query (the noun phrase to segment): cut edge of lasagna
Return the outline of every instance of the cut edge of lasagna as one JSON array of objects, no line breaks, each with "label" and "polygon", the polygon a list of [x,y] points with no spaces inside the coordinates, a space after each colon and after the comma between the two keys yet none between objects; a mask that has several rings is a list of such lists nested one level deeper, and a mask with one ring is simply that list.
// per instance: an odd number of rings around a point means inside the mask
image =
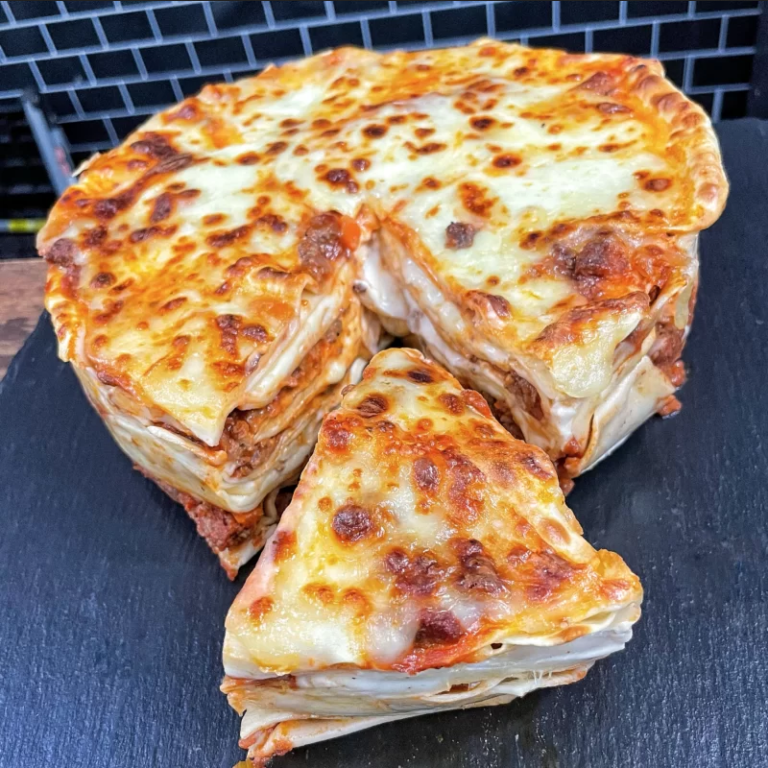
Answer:
[{"label": "cut edge of lasagna", "polygon": [[640,615],[642,591],[639,581],[617,554],[592,549],[565,503],[554,466],[541,450],[513,438],[492,416],[484,399],[415,350],[399,348],[378,353],[365,370],[361,383],[347,390],[340,408],[325,418],[317,445],[289,505],[227,617],[223,657],[226,675],[222,689],[242,718],[241,743],[256,764],[299,746],[397,719],[446,710],[505,703],[538,688],[580,680],[596,660],[624,648]]}]

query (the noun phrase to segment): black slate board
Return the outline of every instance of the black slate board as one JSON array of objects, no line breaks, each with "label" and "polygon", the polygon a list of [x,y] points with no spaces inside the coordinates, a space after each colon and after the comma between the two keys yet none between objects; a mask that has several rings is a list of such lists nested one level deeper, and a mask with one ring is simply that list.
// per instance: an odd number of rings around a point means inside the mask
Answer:
[{"label": "black slate board", "polygon": [[[721,125],[720,133],[733,191],[723,219],[702,237],[702,284],[694,329],[685,357],[692,377],[681,393],[685,408],[673,421],[649,421],[623,448],[580,481],[569,500],[593,545],[617,550],[642,578],[646,592],[644,615],[626,652],[599,663],[581,684],[535,693],[509,706],[433,716],[378,728],[283,757],[275,766],[524,766],[528,768],[768,765],[768,395],[768,259],[768,123],[751,120]],[[53,334],[44,316],[0,388],[0,766],[228,768],[242,755],[236,745],[238,721],[218,691],[223,618],[244,577],[231,585],[183,512],[131,468],[79,391],[73,372],[55,359]]]}]

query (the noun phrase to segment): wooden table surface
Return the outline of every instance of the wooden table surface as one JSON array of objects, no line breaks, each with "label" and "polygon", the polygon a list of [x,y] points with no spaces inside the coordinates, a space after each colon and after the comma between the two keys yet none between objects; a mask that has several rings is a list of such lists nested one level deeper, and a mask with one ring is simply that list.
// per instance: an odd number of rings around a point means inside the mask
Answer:
[{"label": "wooden table surface", "polygon": [[47,265],[40,258],[0,261],[0,381],[4,376],[12,359],[34,327],[43,308],[43,291]]}]

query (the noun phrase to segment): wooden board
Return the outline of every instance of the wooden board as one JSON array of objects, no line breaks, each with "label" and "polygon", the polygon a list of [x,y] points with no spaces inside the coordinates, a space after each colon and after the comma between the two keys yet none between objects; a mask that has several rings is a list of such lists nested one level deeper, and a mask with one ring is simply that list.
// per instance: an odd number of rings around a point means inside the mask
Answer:
[{"label": "wooden board", "polygon": [[42,260],[35,258],[19,260],[0,261],[0,380],[4,377],[11,360],[33,329],[43,308],[43,291],[47,266]]}]

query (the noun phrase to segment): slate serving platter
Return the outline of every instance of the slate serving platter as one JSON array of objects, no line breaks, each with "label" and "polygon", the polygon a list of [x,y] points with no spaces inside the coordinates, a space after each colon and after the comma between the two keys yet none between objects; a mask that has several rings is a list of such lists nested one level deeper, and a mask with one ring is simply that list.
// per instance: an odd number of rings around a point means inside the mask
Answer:
[{"label": "slate serving platter", "polygon": [[[768,765],[768,327],[768,123],[753,120],[722,124],[719,131],[733,189],[723,220],[701,238],[702,280],[694,327],[686,354],[691,379],[682,391],[683,412],[671,421],[651,420],[595,471],[580,479],[569,501],[593,545],[618,551],[641,577],[646,591],[643,617],[627,650],[599,663],[581,684],[534,693],[508,706],[432,716],[389,725],[303,750],[275,761],[276,768],[295,766],[524,766],[530,768]],[[246,576],[230,584],[183,511],[131,468],[81,394],[71,369],[56,360],[54,334],[44,316],[0,387],[0,766],[228,768],[244,754],[237,747],[238,720],[218,690],[223,616]]]}]

